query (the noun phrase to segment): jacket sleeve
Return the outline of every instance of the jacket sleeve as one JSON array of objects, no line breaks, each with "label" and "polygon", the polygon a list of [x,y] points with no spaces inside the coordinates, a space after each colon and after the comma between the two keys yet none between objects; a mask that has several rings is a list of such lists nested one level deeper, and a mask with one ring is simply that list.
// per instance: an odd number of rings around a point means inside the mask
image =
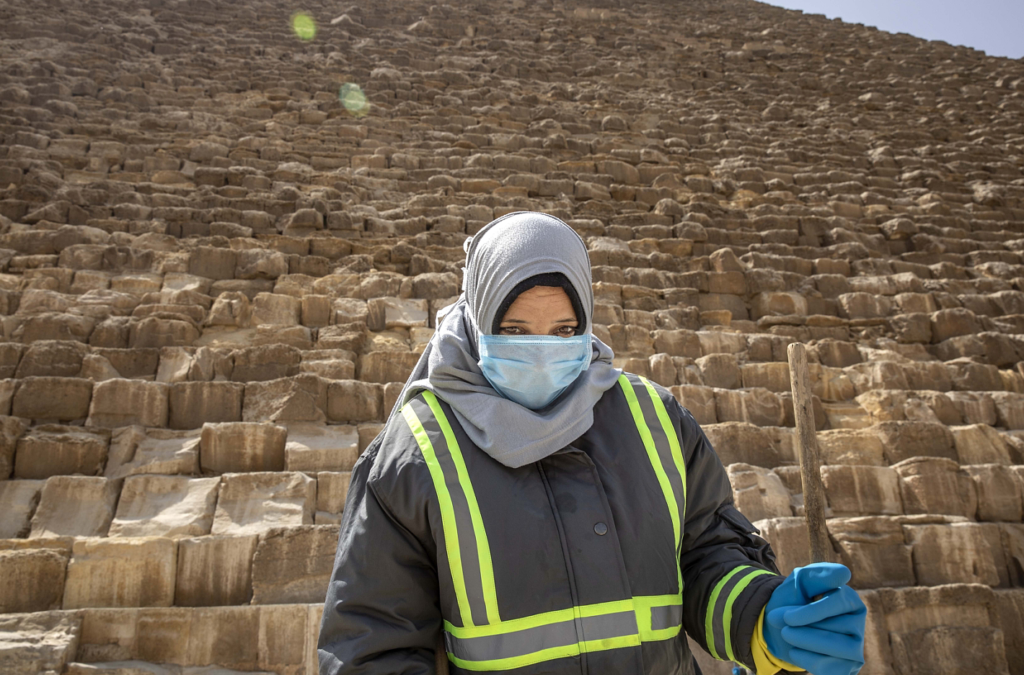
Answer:
[{"label": "jacket sleeve", "polygon": [[438,596],[437,572],[424,542],[395,519],[383,491],[375,490],[372,474],[381,438],[377,437],[354,467],[341,525],[335,562],[328,589],[318,642],[319,671],[321,675],[426,675],[435,673],[435,643],[441,624]]},{"label": "jacket sleeve", "polygon": [[752,670],[755,666],[750,644],[761,613],[775,588],[782,583],[771,548],[754,527],[734,506],[731,486],[724,468],[707,438],[691,414],[672,399],[666,402],[676,422],[687,471],[687,500],[680,562],[684,581],[684,626],[688,634],[716,659],[739,662]]}]

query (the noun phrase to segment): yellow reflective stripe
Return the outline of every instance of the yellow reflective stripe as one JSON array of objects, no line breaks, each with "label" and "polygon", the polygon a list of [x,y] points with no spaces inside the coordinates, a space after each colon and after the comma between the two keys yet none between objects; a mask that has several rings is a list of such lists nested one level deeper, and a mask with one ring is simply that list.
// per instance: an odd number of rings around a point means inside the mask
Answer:
[{"label": "yellow reflective stripe", "polygon": [[470,661],[458,658],[448,651],[448,658],[454,665],[465,670],[476,671],[508,670],[537,664],[545,661],[577,656],[581,653],[579,643],[560,647],[550,648],[524,656],[482,661]]},{"label": "yellow reflective stripe", "polygon": [[732,649],[731,632],[731,625],[733,605],[735,601],[751,582],[755,578],[765,575],[773,575],[773,573],[767,570],[758,569],[747,574],[745,578],[741,579],[732,590],[727,598],[723,620],[725,640],[725,648],[727,660],[735,661],[735,656]]},{"label": "yellow reflective stripe", "polygon": [[681,626],[654,630],[652,626],[652,608],[664,606],[682,606],[682,593],[673,595],[651,596],[641,596],[633,598],[634,608],[639,634],[642,642],[658,641],[674,637],[679,634]]},{"label": "yellow reflective stripe", "polygon": [[722,590],[732,577],[745,569],[753,569],[749,566],[739,566],[732,570],[716,584],[711,596],[707,608],[705,624],[706,640],[709,652],[715,659],[722,660],[722,657],[718,655],[714,642],[713,618],[716,605]]},{"label": "yellow reflective stripe", "polygon": [[584,617],[591,617],[634,610],[634,599],[627,600],[614,601],[557,610],[483,626],[474,626],[458,627],[444,620],[444,627],[446,631],[459,638],[469,638],[504,634]]},{"label": "yellow reflective stripe", "polygon": [[412,406],[406,404],[401,411],[420,448],[426,463],[439,500],[446,551],[461,619],[468,625],[472,625],[472,616],[464,580],[461,554],[452,499],[445,483],[443,472],[428,436]]},{"label": "yellow reflective stripe", "polygon": [[[476,539],[477,551],[482,587],[482,593],[485,604],[488,623],[492,624],[500,622],[494,577],[493,566],[489,545],[478,503],[460,448],[450,425],[434,394],[426,390],[422,396],[430,408],[446,440],[449,452],[455,465],[458,479],[467,500],[470,518]],[[472,625],[472,621],[467,621],[467,625]]]},{"label": "yellow reflective stripe", "polygon": [[677,435],[671,421],[664,403],[650,382],[646,378],[640,377],[649,394],[661,425],[668,440],[674,463],[681,480],[683,495],[683,502],[682,517],[685,522],[685,517],[687,497],[687,476],[685,463]]},{"label": "yellow reflective stripe", "polygon": [[645,420],[633,386],[633,385],[624,373],[619,379],[620,386],[625,396],[638,431],[644,444],[648,456],[654,470],[668,506],[673,527],[675,550],[679,551],[680,533],[680,525],[678,505],[676,498],[668,477],[661,463],[655,443]]}]

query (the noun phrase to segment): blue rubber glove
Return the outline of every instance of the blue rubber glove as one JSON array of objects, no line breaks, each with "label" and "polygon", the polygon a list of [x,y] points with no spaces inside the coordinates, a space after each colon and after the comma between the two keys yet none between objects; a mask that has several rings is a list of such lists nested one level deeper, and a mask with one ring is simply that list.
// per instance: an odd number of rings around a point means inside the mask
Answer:
[{"label": "blue rubber glove", "polygon": [[[773,593],[765,609],[764,639],[773,656],[808,670],[812,675],[856,675],[864,664],[863,655],[866,609],[856,592],[846,585],[851,577],[850,570],[843,565],[832,563],[816,563],[803,568],[797,568]],[[811,600],[820,595],[820,600]]]}]

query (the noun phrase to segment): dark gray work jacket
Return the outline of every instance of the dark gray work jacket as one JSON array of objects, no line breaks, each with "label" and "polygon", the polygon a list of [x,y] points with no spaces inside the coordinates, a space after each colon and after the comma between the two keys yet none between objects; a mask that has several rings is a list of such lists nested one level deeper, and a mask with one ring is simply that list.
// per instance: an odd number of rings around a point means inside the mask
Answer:
[{"label": "dark gray work jacket", "polygon": [[750,641],[761,611],[780,581],[769,546],[732,504],[731,488],[722,465],[700,427],[665,389],[628,373],[594,407],[594,425],[571,445],[536,463],[513,470],[478,449],[463,432],[447,404],[425,391],[414,397],[365,451],[353,471],[318,643],[321,675],[427,674],[435,672],[435,646],[441,631],[452,673],[512,671],[524,675],[592,673],[691,675],[697,671],[681,629],[717,658],[753,666]]}]

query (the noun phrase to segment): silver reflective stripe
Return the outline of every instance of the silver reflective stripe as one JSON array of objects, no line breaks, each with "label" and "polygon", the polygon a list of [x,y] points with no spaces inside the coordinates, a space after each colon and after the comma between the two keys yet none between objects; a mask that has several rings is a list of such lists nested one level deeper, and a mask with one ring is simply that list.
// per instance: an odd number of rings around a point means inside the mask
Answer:
[{"label": "silver reflective stripe", "polygon": [[652,630],[659,630],[678,627],[682,624],[682,605],[669,605],[667,606],[657,606],[651,608]]},{"label": "silver reflective stripe", "polygon": [[454,657],[467,661],[487,661],[527,656],[547,649],[567,646],[589,641],[638,635],[635,612],[627,611],[591,617],[578,618],[496,635],[467,638],[462,638],[446,633],[446,643],[450,652]]},{"label": "silver reflective stripe", "polygon": [[456,523],[466,594],[472,615],[472,623],[476,625],[488,625],[488,620],[483,592],[483,586],[476,537],[471,518],[469,504],[464,491],[458,479],[458,473],[444,434],[428,404],[415,397],[408,403],[414,410],[430,440],[445,479],[445,484],[450,494]]}]

